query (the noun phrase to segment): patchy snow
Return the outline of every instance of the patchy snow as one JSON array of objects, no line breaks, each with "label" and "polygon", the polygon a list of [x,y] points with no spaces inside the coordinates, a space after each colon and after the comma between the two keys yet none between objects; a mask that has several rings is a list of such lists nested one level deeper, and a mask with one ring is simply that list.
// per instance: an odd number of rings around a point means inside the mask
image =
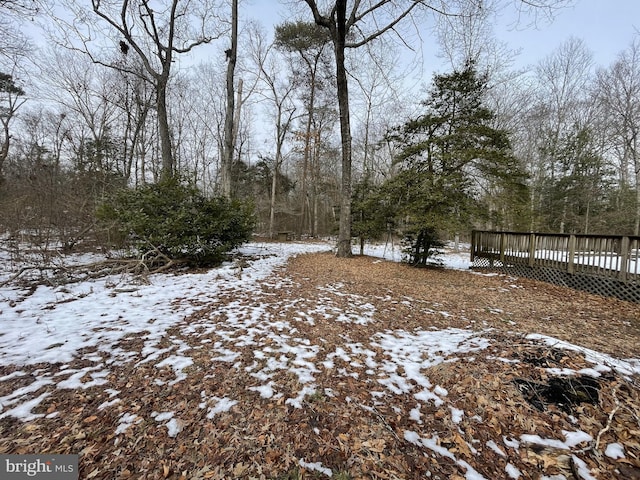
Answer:
[{"label": "patchy snow", "polygon": [[[0,398],[0,418],[14,417],[27,422],[45,415],[33,412],[49,395],[52,388],[84,390],[90,387],[102,388],[109,398],[96,406],[99,411],[119,410],[115,436],[147,420],[124,404],[108,379],[114,367],[124,365],[139,368],[148,366],[153,384],[170,387],[188,378],[192,370],[200,368],[241,371],[247,380],[246,388],[255,398],[270,399],[300,410],[310,396],[334,397],[332,390],[319,386],[319,375],[328,372],[338,383],[356,378],[368,384],[371,405],[361,405],[369,409],[388,398],[407,395],[415,406],[405,413],[416,431],[404,430],[403,439],[423,450],[426,455],[443,456],[461,467],[467,480],[480,480],[485,478],[457,455],[443,446],[437,432],[424,433],[434,407],[450,413],[450,420],[458,430],[466,415],[482,423],[482,417],[455,407],[446,388],[429,378],[428,369],[470,354],[501,362],[519,362],[487,353],[491,343],[486,332],[452,328],[378,331],[366,341],[356,342],[349,338],[349,328],[375,328],[377,311],[366,297],[347,293],[342,283],[327,284],[317,289],[319,301],[312,305],[301,299],[281,303],[275,294],[261,290],[265,286],[275,289],[295,288],[289,279],[275,276],[273,271],[297,254],[330,250],[329,243],[288,243],[247,244],[241,252],[258,257],[239,273],[231,263],[200,273],[151,275],[147,284],[128,277],[112,276],[59,287],[41,285],[31,293],[9,285],[0,288],[0,366],[39,366],[31,374],[19,369],[0,378],[4,393],[13,381],[21,385]],[[589,375],[595,377],[613,369],[625,375],[640,373],[640,360],[621,360],[541,334],[530,334],[527,339],[583,353],[593,367],[576,371],[566,368],[548,371],[556,375]],[[551,439],[530,433],[516,438],[505,431],[501,439],[486,441],[486,446],[505,460],[524,443],[555,447],[572,453],[593,440],[586,432],[563,430],[564,440]],[[322,338],[306,338],[299,333],[302,323],[313,326],[321,322],[333,323],[341,332],[342,344],[327,348]],[[199,390],[201,407],[209,420],[232,409],[240,400]],[[169,409],[150,414],[173,438],[181,432],[184,423]],[[396,261],[402,257],[398,245],[367,246],[365,254]],[[452,253],[449,248],[443,258],[446,268],[469,269],[468,253]],[[319,463],[300,459],[299,466],[332,477],[332,471]],[[611,459],[626,458],[622,444],[610,443],[604,453]],[[584,479],[593,478],[584,462],[573,454],[574,463]],[[508,461],[503,469],[508,478],[519,479],[523,474]],[[208,365],[195,365],[196,350],[207,351]],[[423,314],[449,316],[447,311],[426,309]],[[480,447],[469,440],[465,448],[475,455]],[[280,376],[283,372],[291,376],[291,385],[283,385]],[[82,360],[84,368],[69,368],[73,360]],[[216,306],[204,316],[193,315],[212,305]],[[68,259],[68,264],[88,260],[79,256]],[[231,292],[236,296],[231,302],[220,299]],[[6,269],[0,270],[0,280],[9,276]]]},{"label": "patchy snow", "polygon": [[156,421],[161,422],[166,420],[170,420],[174,416],[174,412],[164,412],[160,413],[156,412],[152,412],[150,416],[156,420]]},{"label": "patchy snow", "polygon": [[215,415],[219,413],[228,412],[232,407],[238,403],[238,401],[227,398],[222,398],[214,397],[211,399],[215,402],[215,406],[209,408],[207,414],[207,418],[212,419]]},{"label": "patchy snow", "polygon": [[584,442],[589,442],[593,440],[593,437],[585,432],[581,431],[574,431],[574,432],[563,430],[562,432],[565,437],[565,444],[570,448],[578,445]]},{"label": "patchy snow", "polygon": [[486,441],[486,445],[492,450],[502,457],[506,457],[506,456],[505,452],[492,440]]},{"label": "patchy snow", "polygon": [[[60,374],[73,373],[65,380],[57,382],[57,387],[60,388],[75,389],[79,388],[86,389],[90,387],[102,385],[108,383],[105,377],[109,375],[109,370],[102,369],[103,365],[101,362],[99,365],[84,368],[77,371],[73,370],[65,370]],[[92,380],[84,382],[81,380],[88,375]]]},{"label": "patchy snow", "polygon": [[303,459],[300,459],[299,462],[300,466],[308,470],[320,472],[329,477],[332,477],[332,473],[331,469],[324,467],[321,462],[307,462]]},{"label": "patchy snow", "polygon": [[572,455],[572,459],[578,471],[578,477],[584,480],[597,480],[597,478],[592,475],[590,470],[586,463],[581,459],[575,455]]},{"label": "patchy snow", "polygon": [[34,398],[24,401],[16,406],[7,410],[4,407],[5,404],[0,403],[0,405],[3,409],[2,413],[0,413],[0,418],[11,417],[19,418],[23,421],[27,422],[40,417],[44,417],[44,414],[36,414],[31,411],[42,402],[46,398],[51,394],[45,392]]},{"label": "patchy snow", "polygon": [[169,437],[175,437],[182,429],[183,428],[182,423],[180,420],[173,418],[165,425],[167,428]]},{"label": "patchy snow", "polygon": [[302,402],[307,395],[315,394],[316,390],[315,385],[307,385],[300,390],[295,398],[290,398],[285,401],[285,404],[290,405],[298,409],[302,408]]},{"label": "patchy snow", "polygon": [[144,420],[135,414],[127,413],[123,413],[120,417],[119,424],[114,433],[117,435],[124,433],[130,427],[135,424],[140,423]]},{"label": "patchy snow", "polygon": [[418,423],[418,424],[422,424],[423,423],[421,419],[422,415],[420,411],[420,404],[417,405],[417,406],[410,411],[409,416],[410,419]]},{"label": "patchy snow", "polygon": [[462,420],[464,416],[464,411],[456,408],[452,406],[449,406],[449,407],[451,411],[451,418],[453,423],[455,424],[459,424]]},{"label": "patchy snow", "polygon": [[167,428],[167,433],[169,437],[175,437],[182,429],[182,421],[176,418],[175,417],[175,412],[169,411],[171,412],[153,412],[149,415],[153,418],[158,422],[167,422],[163,425]]},{"label": "patchy snow", "polygon": [[[447,268],[462,270],[468,270],[471,266],[470,256],[469,252],[470,244],[460,244],[457,252],[453,243],[448,243],[445,248],[440,250],[440,254],[435,257],[437,261]],[[405,255],[400,244],[388,242],[384,244],[366,244],[364,250],[363,254],[383,259],[398,262],[405,260]]]},{"label": "patchy snow", "polygon": [[270,276],[274,269],[285,264],[290,257],[302,253],[329,250],[329,244],[270,244],[251,244],[240,249],[242,253],[264,256],[245,269],[239,279],[231,263],[204,273],[182,275],[152,275],[146,285],[133,278],[112,276],[57,288],[41,285],[32,293],[20,300],[27,292],[8,286],[0,288],[0,298],[9,304],[3,310],[0,322],[3,334],[0,338],[0,364],[66,363],[71,361],[81,349],[96,348],[98,353],[116,354],[112,361],[125,363],[129,360],[125,352],[118,356],[117,342],[128,335],[142,335],[148,343],[147,350],[150,356],[156,353],[155,346],[168,329],[199,308],[185,301],[179,310],[173,303],[192,294],[202,302],[214,297],[222,288],[250,290],[260,281]]},{"label": "patchy snow", "polygon": [[591,435],[581,431],[574,431],[574,432],[563,430],[562,432],[565,437],[565,441],[543,438],[538,435],[530,434],[525,434],[521,435],[520,440],[523,442],[531,444],[549,447],[565,450],[570,450],[577,445],[584,442],[589,442],[593,439]]},{"label": "patchy snow", "polygon": [[265,398],[266,399],[274,397],[274,390],[273,388],[274,382],[270,381],[267,384],[253,387],[249,387],[249,390],[257,391],[260,394],[261,398]]},{"label": "patchy snow", "polygon": [[[525,337],[528,339],[541,341],[551,347],[575,351],[582,353],[586,360],[594,364],[593,369],[584,369],[579,372],[593,376],[599,376],[601,372],[606,372],[614,370],[623,375],[631,375],[640,373],[640,359],[618,359],[606,354],[551,337],[541,334],[530,334]],[[561,371],[554,368],[555,374],[576,374],[577,372],[568,369]]]},{"label": "patchy snow", "polygon": [[514,466],[510,463],[507,463],[506,468],[505,466],[505,471],[509,476],[511,478],[517,480],[522,474],[519,469]]},{"label": "patchy snow", "polygon": [[426,448],[439,455],[450,459],[466,469],[465,478],[467,480],[488,480],[478,472],[464,460],[457,459],[454,454],[444,447],[440,446],[440,441],[437,434],[430,438],[421,436],[415,432],[411,431],[404,431],[404,439],[417,446]]},{"label": "patchy snow", "polygon": [[605,455],[613,459],[625,458],[625,454],[623,445],[619,443],[612,443],[608,444],[605,450]]},{"label": "patchy snow", "polygon": [[174,355],[173,355],[166,358],[157,364],[156,365],[157,368],[162,368],[166,366],[170,366],[176,374],[175,380],[170,381],[168,385],[172,385],[187,377],[183,370],[193,364],[192,358]]}]

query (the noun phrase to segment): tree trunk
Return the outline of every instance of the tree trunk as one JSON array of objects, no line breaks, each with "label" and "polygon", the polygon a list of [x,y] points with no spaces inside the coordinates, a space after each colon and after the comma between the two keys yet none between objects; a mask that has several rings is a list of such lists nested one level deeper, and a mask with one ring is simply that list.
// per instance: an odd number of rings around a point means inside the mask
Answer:
[{"label": "tree trunk", "polygon": [[278,175],[280,166],[282,163],[282,149],[285,139],[288,130],[291,122],[292,112],[284,125],[282,121],[283,106],[281,102],[277,107],[276,126],[276,152],[275,156],[272,182],[271,189],[270,214],[269,231],[269,237],[274,238],[275,222],[275,213]]},{"label": "tree trunk", "polygon": [[3,167],[8,155],[10,143],[9,120],[10,116],[2,121],[4,138],[1,146],[0,147],[0,182],[2,182],[3,176]]},{"label": "tree trunk", "polygon": [[316,124],[316,130],[313,139],[313,146],[310,169],[311,169],[311,203],[313,206],[310,213],[310,227],[311,235],[314,239],[318,236],[319,222],[319,195],[318,186],[320,183],[320,169],[319,165],[320,151],[320,133]]},{"label": "tree trunk", "polygon": [[567,215],[568,203],[568,199],[566,195],[563,198],[562,210],[560,222],[559,233],[563,234],[564,232],[565,234],[565,228]]},{"label": "tree trunk", "polygon": [[313,216],[312,237],[315,238],[318,236],[319,226],[319,199],[315,188],[314,186],[313,205]]},{"label": "tree trunk", "polygon": [[370,97],[368,97],[367,102],[367,109],[365,123],[364,141],[363,164],[363,171],[366,177],[368,173],[373,171],[373,161],[370,170],[368,166],[369,154],[369,141],[370,127],[372,108],[372,102]]},{"label": "tree trunk", "polygon": [[636,161],[635,169],[636,185],[636,210],[634,226],[634,235],[636,236],[640,235],[640,164]]},{"label": "tree trunk", "polygon": [[223,153],[221,161],[221,194],[227,198],[231,197],[232,188],[231,175],[233,161],[234,143],[234,80],[235,69],[237,58],[238,0],[232,0],[232,16],[231,49],[227,50],[228,60],[226,76],[226,104]]},{"label": "tree trunk", "polygon": [[337,34],[333,36],[336,60],[336,77],[339,108],[342,154],[342,171],[340,201],[339,235],[336,256],[344,258],[352,256],[351,245],[351,143],[348,86],[345,63],[346,19],[346,0],[336,0],[336,20]]},{"label": "tree trunk", "polygon": [[168,119],[167,104],[166,100],[167,92],[167,79],[164,75],[157,80],[157,109],[159,134],[161,146],[161,172],[160,177],[161,181],[167,180],[173,177],[174,171],[174,166],[171,139]]},{"label": "tree trunk", "polygon": [[307,175],[310,158],[312,127],[312,123],[315,100],[315,73],[312,75],[307,120],[305,128],[304,150],[303,165],[303,172],[301,198],[302,198],[301,207],[300,234],[302,234],[305,226],[306,220],[305,214],[309,215],[307,196]]},{"label": "tree trunk", "polygon": [[[243,79],[239,77],[236,95],[235,108],[233,123],[232,138],[233,140],[232,149],[235,150],[238,143],[238,139],[240,124],[240,120],[242,105]],[[241,158],[241,146],[238,146],[238,158]]]},{"label": "tree trunk", "polygon": [[270,211],[269,228],[269,238],[274,239],[275,213],[276,198],[277,186],[278,164],[277,158],[274,165],[274,170],[271,187]]}]

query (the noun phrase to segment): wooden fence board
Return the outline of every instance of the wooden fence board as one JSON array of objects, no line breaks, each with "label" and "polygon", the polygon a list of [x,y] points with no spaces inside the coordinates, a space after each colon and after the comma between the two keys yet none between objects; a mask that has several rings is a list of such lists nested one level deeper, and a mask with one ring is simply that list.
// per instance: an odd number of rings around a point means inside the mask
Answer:
[{"label": "wooden fence board", "polygon": [[472,269],[499,269],[517,276],[523,276],[559,284],[603,295],[616,297],[640,303],[640,236],[560,234],[547,234],[543,233],[483,231],[476,230],[472,232],[471,253]]}]

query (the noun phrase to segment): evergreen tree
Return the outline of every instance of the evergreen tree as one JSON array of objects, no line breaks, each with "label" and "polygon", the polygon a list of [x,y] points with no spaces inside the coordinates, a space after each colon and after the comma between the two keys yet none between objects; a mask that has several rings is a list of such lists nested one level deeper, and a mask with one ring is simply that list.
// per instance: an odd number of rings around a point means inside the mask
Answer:
[{"label": "evergreen tree", "polygon": [[0,128],[2,132],[0,135],[0,184],[3,179],[3,168],[9,154],[9,148],[11,143],[10,124],[15,117],[17,110],[23,105],[26,100],[22,98],[26,93],[20,86],[16,84],[12,75],[0,71]]},{"label": "evergreen tree", "polygon": [[370,175],[365,175],[364,178],[353,186],[352,199],[352,223],[351,227],[352,235],[359,238],[360,248],[360,255],[364,255],[364,245],[366,240],[377,240],[390,230],[394,220],[394,206],[390,204],[389,199],[385,196],[386,192],[378,186],[373,183]]},{"label": "evergreen tree", "polygon": [[390,138],[400,149],[396,160],[401,171],[383,186],[398,208],[397,214],[404,222],[404,235],[410,246],[410,263],[424,266],[437,245],[440,232],[458,232],[471,226],[474,219],[489,215],[490,202],[485,202],[487,195],[497,195],[501,190],[523,191],[524,174],[512,153],[507,132],[493,126],[494,113],[483,105],[487,79],[477,72],[472,61],[464,69],[444,75],[436,75],[427,100],[423,102],[424,113],[392,132]]}]

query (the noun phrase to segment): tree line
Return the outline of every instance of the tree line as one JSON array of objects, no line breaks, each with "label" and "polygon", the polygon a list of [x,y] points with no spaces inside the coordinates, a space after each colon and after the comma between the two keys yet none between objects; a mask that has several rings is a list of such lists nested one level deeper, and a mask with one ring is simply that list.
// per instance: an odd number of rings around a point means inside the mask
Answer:
[{"label": "tree line", "polygon": [[[503,2],[401,2],[383,1],[287,2],[295,20],[279,23],[271,31],[248,19],[249,7],[238,0],[186,2],[174,0],[152,4],[144,0],[93,1],[91,10],[76,0],[63,0],[29,9],[10,1],[0,7],[15,22],[41,18],[46,46],[33,47],[3,19],[6,34],[0,48],[0,181],[1,223],[7,231],[26,233],[48,242],[51,235],[70,248],[97,235],[97,207],[125,190],[179,179],[197,188],[205,196],[250,201],[255,209],[255,230],[273,237],[283,230],[303,236],[338,235],[338,255],[350,256],[352,236],[368,239],[399,235],[410,241],[413,263],[422,263],[435,241],[443,236],[464,234],[474,227],[558,232],[639,234],[640,222],[640,160],[636,151],[640,114],[640,43],[634,37],[610,65],[596,66],[585,42],[571,37],[530,69],[516,71],[504,60],[515,55],[492,36],[490,10]],[[418,39],[417,25],[433,24],[431,40],[449,62],[448,70],[425,79],[418,95],[406,85],[407,67],[397,60],[405,45]],[[547,0],[534,8],[530,15],[550,15],[567,1]],[[529,2],[515,2],[516,8],[528,8]],[[206,47],[209,57],[195,56]]]}]

